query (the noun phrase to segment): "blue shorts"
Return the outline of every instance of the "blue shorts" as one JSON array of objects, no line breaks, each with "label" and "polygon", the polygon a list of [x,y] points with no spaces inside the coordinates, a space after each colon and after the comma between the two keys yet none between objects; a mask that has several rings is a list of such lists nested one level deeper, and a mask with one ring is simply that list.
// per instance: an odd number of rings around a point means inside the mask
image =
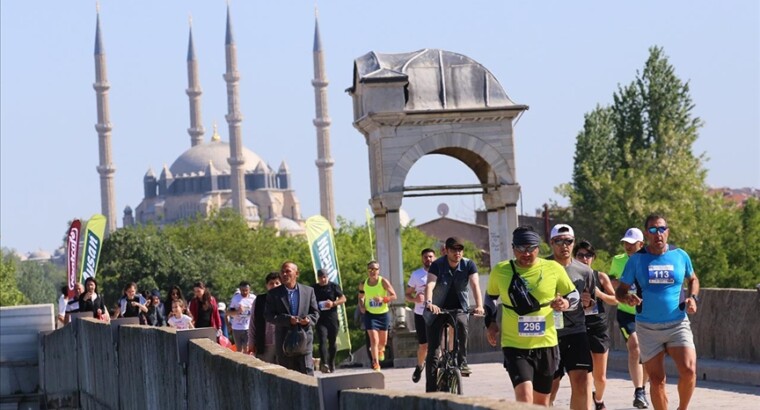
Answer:
[{"label": "blue shorts", "polygon": [[375,314],[368,312],[364,315],[364,322],[366,330],[382,330],[387,331],[389,327],[389,317],[388,312],[380,314]]}]

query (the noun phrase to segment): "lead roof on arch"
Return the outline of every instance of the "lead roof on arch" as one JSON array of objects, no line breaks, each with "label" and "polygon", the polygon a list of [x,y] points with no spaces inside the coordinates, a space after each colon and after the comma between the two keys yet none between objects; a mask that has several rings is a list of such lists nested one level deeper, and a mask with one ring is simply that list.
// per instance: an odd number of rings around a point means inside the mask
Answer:
[{"label": "lead roof on arch", "polygon": [[440,49],[424,49],[413,52],[389,54],[370,52],[356,59],[353,86],[349,91],[354,92],[360,83],[388,83],[407,82],[408,96],[405,106],[405,110],[458,109],[508,107],[516,105],[509,97],[501,85],[491,72],[478,62],[464,55]]}]

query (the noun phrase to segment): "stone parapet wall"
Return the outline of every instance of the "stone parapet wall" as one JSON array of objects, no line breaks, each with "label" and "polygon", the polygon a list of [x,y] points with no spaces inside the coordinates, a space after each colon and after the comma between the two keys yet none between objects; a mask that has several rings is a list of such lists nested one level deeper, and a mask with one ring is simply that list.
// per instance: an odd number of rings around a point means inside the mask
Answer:
[{"label": "stone parapet wall", "polygon": [[[286,403],[289,408],[319,409],[319,395],[316,378],[300,374],[224,348],[209,339],[194,339],[189,342],[188,362],[184,364],[179,359],[176,330],[168,328],[156,328],[137,325],[124,325],[115,333],[110,325],[90,318],[78,320],[51,333],[40,335],[40,363],[43,394],[48,408],[117,409],[135,409],[280,408]],[[699,357],[707,362],[714,358],[736,360],[746,367],[746,373],[754,375],[760,360],[757,346],[760,346],[760,297],[756,291],[727,289],[705,289],[700,294],[702,298],[698,314],[691,317]],[[454,396],[443,394],[420,394],[387,390],[345,390],[340,394],[341,410],[373,407],[415,409],[526,409],[532,406],[491,399]],[[495,360],[500,360],[498,349],[486,345],[482,318],[472,318],[470,352]],[[616,324],[612,324],[616,350],[625,350]],[[708,377],[713,380],[720,379],[715,372]],[[118,333],[117,345],[112,339]]]},{"label": "stone parapet wall", "polygon": [[282,367],[261,361],[251,356],[230,351],[207,339],[191,340],[189,348],[187,401],[189,410],[237,408],[268,408],[272,409],[284,407],[298,409],[318,408],[319,398],[316,378],[288,370]]},{"label": "stone parapet wall", "polygon": [[118,377],[114,374],[114,381],[118,382],[119,394],[119,408],[125,410],[138,410],[153,409],[180,410],[187,409],[185,366],[179,362],[175,328],[165,327],[160,328],[135,325],[127,325],[119,328],[118,363]]},{"label": "stone parapet wall", "polygon": [[[697,313],[689,316],[696,346],[698,358],[734,361],[745,363],[760,364],[760,292],[755,290],[706,288],[699,291],[700,300]],[[611,306],[608,321],[613,342],[612,349],[626,351],[625,341],[620,333],[616,318],[616,308]]]},{"label": "stone parapet wall", "polygon": [[111,326],[101,321],[90,318],[76,320],[66,327],[73,325],[76,333],[76,343],[78,371],[78,381],[80,397],[80,405],[82,409],[105,410],[118,409],[119,393],[118,385],[119,373],[116,351],[117,346],[113,342]]}]

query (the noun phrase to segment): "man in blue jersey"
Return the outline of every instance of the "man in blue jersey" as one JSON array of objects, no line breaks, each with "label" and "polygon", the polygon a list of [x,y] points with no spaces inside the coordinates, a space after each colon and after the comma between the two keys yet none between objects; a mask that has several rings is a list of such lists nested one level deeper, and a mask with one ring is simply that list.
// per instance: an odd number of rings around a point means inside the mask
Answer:
[{"label": "man in blue jersey", "polygon": [[[650,380],[650,397],[655,409],[667,409],[664,357],[666,353],[674,360],[679,373],[678,389],[680,409],[687,409],[696,385],[696,351],[687,314],[696,314],[700,287],[689,256],[684,250],[668,246],[669,229],[664,216],[652,214],[645,219],[645,235],[648,245],[631,256],[623,272],[616,294],[617,301],[637,307],[636,330],[639,336],[640,356]],[[638,289],[637,294],[629,294],[629,290],[634,283]],[[688,297],[682,298],[684,285],[686,284]]]}]

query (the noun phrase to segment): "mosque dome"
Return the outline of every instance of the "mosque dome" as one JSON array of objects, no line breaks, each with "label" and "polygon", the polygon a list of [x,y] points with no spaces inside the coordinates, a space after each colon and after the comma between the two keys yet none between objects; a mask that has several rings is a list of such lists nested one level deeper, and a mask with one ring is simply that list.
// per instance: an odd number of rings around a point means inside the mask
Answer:
[{"label": "mosque dome", "polygon": [[[170,167],[171,174],[176,177],[185,174],[205,172],[210,162],[213,164],[214,168],[222,174],[230,174],[231,170],[230,166],[227,160],[230,156],[230,148],[229,143],[216,139],[212,139],[211,141],[196,145],[190,148],[180,155]],[[252,172],[262,160],[257,154],[243,146],[242,153],[245,160],[245,172]]]}]

